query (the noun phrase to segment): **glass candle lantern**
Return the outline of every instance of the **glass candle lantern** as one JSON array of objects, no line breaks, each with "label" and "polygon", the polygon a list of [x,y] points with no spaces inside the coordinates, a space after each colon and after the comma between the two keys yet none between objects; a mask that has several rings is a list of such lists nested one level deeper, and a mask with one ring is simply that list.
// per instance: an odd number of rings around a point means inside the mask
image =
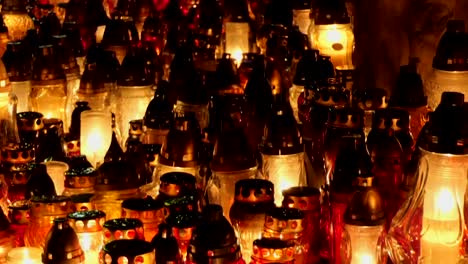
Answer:
[{"label": "glass candle lantern", "polygon": [[160,154],[158,157],[157,164],[154,173],[153,181],[155,181],[167,172],[184,172],[195,176],[196,178],[197,188],[200,190],[204,189],[205,184],[203,179],[199,176],[199,154],[201,142],[200,143],[199,128],[194,116],[188,115],[184,117],[178,117],[175,119],[172,127],[167,135],[165,140],[161,148]]},{"label": "glass candle lantern", "polygon": [[334,66],[352,65],[352,54],[354,46],[354,35],[352,29],[351,21],[344,2],[338,1],[318,1],[315,6],[312,14],[314,21],[309,28],[309,37],[312,47],[320,51],[320,53],[331,57]]},{"label": "glass candle lantern", "polygon": [[165,219],[165,213],[163,205],[165,205],[161,201],[155,200],[150,197],[143,199],[134,198],[132,199],[128,199],[122,202],[122,217],[133,218],[139,219],[143,222],[144,234],[145,239],[150,242],[154,236],[158,233],[158,227]]},{"label": "glass candle lantern", "polygon": [[451,92],[445,92],[439,105],[431,115],[431,119],[420,134],[419,150],[420,154],[416,185],[412,194],[405,202],[393,220],[386,240],[387,250],[393,262],[420,263],[457,263],[467,257],[463,247],[465,236],[464,231],[466,227],[464,209],[467,181],[468,161],[467,144],[467,125],[466,116],[468,112],[463,94]]},{"label": "glass candle lantern", "polygon": [[262,237],[269,238],[276,238],[287,241],[291,241],[295,244],[294,255],[295,263],[306,263],[310,260],[305,259],[306,247],[303,240],[303,232],[304,224],[303,226],[304,215],[301,210],[294,208],[285,208],[277,207],[266,213],[264,228]]},{"label": "glass candle lantern", "polygon": [[54,197],[33,197],[31,200],[30,219],[30,223],[25,233],[25,242],[26,246],[39,247],[43,248],[45,244],[47,234],[53,225],[54,218],[66,217],[71,208],[70,203],[70,198],[62,196],[56,196]]},{"label": "glass candle lantern", "polygon": [[108,220],[103,224],[104,230],[104,244],[107,244],[112,241],[117,240],[127,240],[132,239],[141,240],[145,240],[144,235],[143,223],[141,220],[133,218],[117,218]]},{"label": "glass candle lantern", "polygon": [[65,262],[80,264],[84,264],[85,258],[85,254],[81,247],[77,234],[69,224],[67,218],[62,217],[54,219],[52,228],[50,230],[47,235],[43,254],[42,255],[42,260],[44,264],[64,263]]},{"label": "glass candle lantern", "polygon": [[119,264],[123,263],[132,264],[150,264],[155,263],[155,254],[154,250],[152,246],[149,242],[137,240],[119,240],[108,243],[104,246],[102,253],[100,257],[100,263]]},{"label": "glass candle lantern", "polygon": [[32,74],[31,70],[32,58],[32,54],[26,50],[26,45],[21,42],[9,42],[7,45],[7,49],[5,53],[2,58],[6,68],[11,84],[11,89],[12,93],[16,95],[18,99],[17,110],[18,114],[20,112],[29,111],[31,107],[29,95],[31,91],[31,80]]},{"label": "glass candle lantern", "polygon": [[303,226],[304,224],[303,236],[303,240],[305,247],[305,259],[307,259],[307,263],[319,263],[320,259],[320,248],[321,244],[320,233],[320,212],[321,208],[320,199],[321,194],[319,190],[311,187],[293,187],[283,191],[283,198],[282,206],[289,208],[296,208],[302,211],[304,215]]},{"label": "glass candle lantern", "polygon": [[112,160],[104,163],[99,167],[98,172],[97,181],[95,187],[95,195],[91,201],[95,204],[97,209],[105,212],[108,218],[109,219],[120,218],[122,210],[122,202],[127,199],[132,198],[141,198],[145,195],[139,191],[140,182],[134,169],[126,161],[120,160]]},{"label": "glass candle lantern", "polygon": [[273,184],[267,180],[259,179],[243,179],[245,180],[240,180],[235,183],[235,195],[234,202],[230,208],[229,215],[230,220],[238,236],[243,258],[246,262],[250,260],[253,252],[252,243],[257,239],[261,238],[266,214],[270,210],[275,207],[273,193]]},{"label": "glass candle lantern", "polygon": [[466,43],[466,38],[465,25],[463,20],[449,20],[447,23],[447,27],[445,32],[442,36],[437,47],[436,53],[434,57],[432,66],[433,70],[425,84],[424,91],[427,96],[427,103],[430,108],[435,109],[443,92],[448,91],[458,92],[466,94],[468,93],[468,87],[467,83],[468,79],[468,71],[467,54],[464,48],[466,44],[459,44],[462,43]]},{"label": "glass candle lantern", "polygon": [[[146,109],[154,94],[154,92],[152,88],[153,82],[147,72],[142,50],[135,47],[129,49],[129,51],[122,64],[120,77],[117,82],[117,115],[119,130],[123,133],[129,130],[129,122],[132,120],[142,119],[145,115]],[[124,134],[122,140],[121,144],[124,145],[128,134]]]},{"label": "glass candle lantern", "polygon": [[275,187],[275,203],[281,206],[282,196],[282,191],[293,186],[300,186],[306,184],[306,179],[304,161],[304,154],[302,142],[297,129],[295,120],[292,113],[287,111],[278,111],[273,116],[269,124],[265,127],[264,140],[261,148],[262,162],[262,170],[264,177],[273,183]]},{"label": "glass candle lantern", "polygon": [[6,264],[42,264],[41,256],[43,251],[39,248],[35,247],[26,247],[22,246],[24,247],[18,247],[13,249],[8,253],[7,260]]},{"label": "glass candle lantern", "polygon": [[289,264],[295,263],[294,254],[295,250],[295,246],[294,242],[290,241],[286,241],[276,238],[262,238],[254,241],[252,247],[253,245],[253,254],[249,264],[264,264],[268,263]]},{"label": "glass candle lantern", "polygon": [[16,239],[15,240],[15,247],[24,247],[25,245],[24,239],[26,230],[29,224],[29,217],[30,205],[27,200],[20,200],[22,201],[17,201],[13,203],[9,206],[9,212],[8,217],[10,221],[12,230],[15,232]]},{"label": "glass candle lantern", "polygon": [[105,215],[103,212],[96,210],[92,210],[90,211],[74,212],[69,214],[68,217],[70,225],[74,230],[78,237],[79,242],[81,247],[84,252],[86,264],[98,264],[99,257],[99,253],[103,245],[103,225],[105,221]]},{"label": "glass candle lantern", "polygon": [[[31,84],[31,91],[30,98],[32,106],[32,110],[43,114],[45,118],[57,118],[61,120],[66,120],[65,111],[66,101],[67,97],[66,80],[65,74],[57,57],[58,55],[52,45],[46,45],[44,46],[40,46],[37,56],[33,64],[33,76]],[[44,74],[45,71],[49,74]]]},{"label": "glass candle lantern", "polygon": [[81,113],[80,139],[81,153],[86,156],[93,166],[96,167],[103,162],[104,157],[111,143],[112,131],[112,120],[111,113],[106,111],[90,110],[86,110]]},{"label": "glass candle lantern", "polygon": [[383,201],[377,190],[370,186],[361,186],[353,195],[344,216],[344,227],[342,251],[342,263],[356,264],[367,263],[371,264],[384,263],[385,256],[381,255],[380,251],[383,245],[383,237],[385,233],[385,214]]},{"label": "glass candle lantern", "polygon": [[232,187],[240,180],[257,177],[257,163],[254,156],[250,150],[247,138],[242,128],[237,129],[223,129],[216,140],[213,153],[213,158],[211,163],[211,167],[213,174],[208,184],[207,188],[208,198],[211,203],[222,205],[225,215],[227,216],[235,198],[235,188]]},{"label": "glass candle lantern", "polygon": [[54,183],[55,189],[57,194],[62,194],[64,190],[65,177],[65,173],[69,168],[68,164],[64,162],[58,161],[47,161],[45,163],[47,171],[47,172],[51,178]]},{"label": "glass candle lantern", "polygon": [[74,100],[80,102],[88,102],[89,107],[94,110],[109,110],[111,105],[111,93],[115,91],[114,83],[110,80],[111,78],[100,69],[101,65],[98,66],[98,62],[94,63],[88,63],[86,69],[81,77],[79,89],[76,92]]}]

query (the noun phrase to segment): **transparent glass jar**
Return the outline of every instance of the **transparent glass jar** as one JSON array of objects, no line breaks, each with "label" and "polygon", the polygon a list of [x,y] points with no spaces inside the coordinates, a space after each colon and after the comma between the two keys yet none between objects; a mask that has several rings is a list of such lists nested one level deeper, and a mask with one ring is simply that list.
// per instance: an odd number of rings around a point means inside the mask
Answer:
[{"label": "transparent glass jar", "polygon": [[391,258],[394,263],[402,262],[407,263],[456,263],[467,256],[461,251],[465,237],[464,231],[466,227],[464,216],[464,202],[467,183],[468,155],[439,154],[421,149],[421,156],[418,171],[418,179],[413,194],[405,203],[395,217],[392,222],[387,243],[388,250]]},{"label": "transparent glass jar", "polygon": [[416,174],[414,189],[393,219],[386,241],[386,249],[393,263],[462,263],[467,259],[466,247],[466,224],[465,220],[466,212],[466,197],[468,166],[468,150],[467,146],[468,132],[468,105],[464,100],[464,94],[453,92],[444,92],[439,105],[431,115],[431,119],[423,129],[418,140],[419,162]]},{"label": "transparent glass jar", "polygon": [[265,178],[273,182],[275,189],[275,204],[281,205],[283,191],[289,188],[297,186],[306,186],[306,179],[304,163],[304,151],[299,153],[286,155],[270,155],[262,154],[262,171]]},{"label": "transparent glass jar", "polygon": [[25,245],[31,247],[37,247],[44,248],[46,237],[53,224],[54,218],[66,217],[71,210],[71,202],[69,197],[61,196],[56,196],[54,197],[33,197],[31,200],[30,223],[25,233]]},{"label": "transparent glass jar", "polygon": [[70,225],[74,230],[77,235],[81,248],[85,255],[85,263],[90,264],[97,264],[99,257],[99,253],[103,245],[103,227],[105,220],[106,215],[102,212],[97,210],[90,211],[74,212],[68,215]]},{"label": "transparent glass jar", "polygon": [[150,197],[143,199],[128,199],[122,202],[122,217],[133,218],[139,219],[143,222],[144,236],[146,241],[151,242],[153,238],[158,232],[158,226],[165,221],[165,210],[161,201],[155,200]]}]

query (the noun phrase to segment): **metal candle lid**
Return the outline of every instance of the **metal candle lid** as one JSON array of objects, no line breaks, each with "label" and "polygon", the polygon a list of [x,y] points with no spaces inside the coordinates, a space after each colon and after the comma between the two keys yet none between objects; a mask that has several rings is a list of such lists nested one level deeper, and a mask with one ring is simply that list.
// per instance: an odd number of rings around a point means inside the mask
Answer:
[{"label": "metal candle lid", "polygon": [[296,208],[305,211],[316,210],[320,210],[320,192],[318,189],[311,187],[292,187],[282,192],[284,198],[282,203],[284,207],[291,208]]},{"label": "metal candle lid", "polygon": [[141,220],[132,218],[118,218],[116,219],[107,220],[103,225],[104,229],[104,237],[106,242],[115,240],[128,239],[137,239],[144,240],[143,224]]},{"label": "metal candle lid", "polygon": [[92,210],[88,211],[79,211],[68,214],[69,223],[77,233],[90,232],[95,232],[102,231],[105,220],[106,215],[104,212],[97,210]]},{"label": "metal candle lid", "polygon": [[238,202],[252,203],[273,202],[274,200],[274,190],[273,183],[267,180],[259,179],[244,179],[236,182],[235,185],[235,201]]},{"label": "metal candle lid", "polygon": [[38,131],[42,129],[43,129],[44,125],[43,120],[43,114],[42,114],[38,112],[21,112],[16,114],[17,120],[18,130],[23,131]]},{"label": "metal candle lid", "polygon": [[295,235],[303,231],[303,223],[304,215],[302,211],[298,209],[294,208],[289,208],[277,207],[266,213],[264,228],[265,231],[264,234],[265,237],[276,237],[280,235]]},{"label": "metal candle lid", "polygon": [[295,247],[295,243],[290,240],[283,240],[276,238],[262,238],[254,241],[253,244],[253,252],[252,259],[255,261],[259,261],[259,263],[294,263]]},{"label": "metal candle lid", "polygon": [[180,172],[170,172],[163,174],[160,178],[160,192],[168,196],[174,197],[182,195],[195,190],[196,188],[196,177],[188,173]]},{"label": "metal candle lid", "polygon": [[104,246],[100,258],[102,263],[119,264],[123,263],[132,264],[151,264],[155,263],[155,255],[154,250],[151,243],[141,240],[117,240],[109,243]]},{"label": "metal candle lid", "polygon": [[56,218],[54,221],[54,225],[47,235],[44,251],[42,255],[42,260],[44,264],[59,264],[57,263],[78,264],[83,263],[84,259],[84,253],[80,246],[78,238],[74,230],[70,227],[66,218]]}]

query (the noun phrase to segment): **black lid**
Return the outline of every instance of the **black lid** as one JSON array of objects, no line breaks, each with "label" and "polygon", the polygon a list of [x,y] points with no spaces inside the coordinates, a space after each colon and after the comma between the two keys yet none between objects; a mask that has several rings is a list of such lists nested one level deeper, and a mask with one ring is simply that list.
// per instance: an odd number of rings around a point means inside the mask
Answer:
[{"label": "black lid", "polygon": [[145,198],[133,198],[127,199],[122,202],[122,208],[138,211],[141,211],[156,210],[160,209],[164,206],[162,202],[154,199],[149,196]]},{"label": "black lid", "polygon": [[141,220],[134,218],[117,218],[115,219],[108,220],[104,223],[103,227],[112,231],[120,230],[124,230],[135,229],[141,227],[143,227],[143,223]]},{"label": "black lid", "polygon": [[67,217],[70,219],[79,220],[89,220],[94,219],[103,218],[107,215],[103,212],[98,210],[90,210],[86,211],[78,211],[70,213]]},{"label": "black lid", "polygon": [[[119,259],[123,256],[127,258],[129,264],[133,264],[142,263],[136,261],[137,257],[146,254],[154,252],[153,246],[148,242],[144,240],[132,239],[134,240],[125,239],[120,240],[115,240],[108,243],[102,249],[104,253],[102,259],[103,262],[106,255],[110,256],[112,262],[110,263],[115,264],[120,263]],[[107,263],[107,257],[106,260]]]},{"label": "black lid", "polygon": [[195,211],[188,211],[184,210],[184,211],[175,212],[170,214],[166,219],[166,223],[173,227],[178,228],[192,228],[196,226],[199,222],[201,219],[201,214]]},{"label": "black lid", "polygon": [[31,80],[32,76],[32,55],[25,45],[21,42],[10,42],[7,44],[7,48],[2,58],[2,62],[3,61],[8,74],[9,80],[12,82],[19,82]]},{"label": "black lid", "polygon": [[47,14],[47,16],[43,16],[40,20],[40,24],[38,33],[40,42],[43,45],[53,44],[52,37],[56,35],[60,35],[61,33],[61,26],[60,21],[57,16],[55,12],[52,11]]},{"label": "black lid", "polygon": [[151,79],[147,71],[144,54],[141,49],[135,46],[131,46],[128,50],[126,55],[122,63],[120,70],[119,77],[117,82],[119,86],[148,86],[153,84],[154,80]]},{"label": "black lid", "polygon": [[464,102],[464,94],[455,92],[443,92],[440,103],[434,112],[431,113],[429,122],[427,124],[420,133],[419,140],[420,147],[428,151],[439,153],[460,155],[461,154],[468,154],[468,142],[467,137],[468,121],[466,113],[466,106]]},{"label": "black lid", "polygon": [[442,36],[439,42],[433,62],[433,68],[440,70],[449,71],[468,71],[468,35],[465,31],[464,24],[464,20],[449,20],[447,24],[447,30]]},{"label": "black lid", "polygon": [[73,157],[68,161],[69,169],[65,172],[65,176],[97,176],[97,174],[93,167],[83,154],[82,156]]},{"label": "black lid", "polygon": [[53,196],[57,195],[54,183],[49,175],[48,176],[46,165],[41,163],[42,164],[36,163],[32,163],[27,166],[27,170],[30,171],[31,175],[26,184],[25,194],[25,198],[28,199],[35,196]]},{"label": "black lid", "polygon": [[427,105],[427,96],[425,96],[423,82],[421,77],[417,71],[417,59],[411,60],[409,65],[405,65],[400,67],[400,73],[397,79],[396,85],[393,89],[389,104],[392,106],[412,108],[415,108]]},{"label": "black lid", "polygon": [[279,220],[287,220],[302,219],[304,218],[304,214],[301,210],[294,208],[276,207],[267,212],[267,217],[271,217],[271,218]]}]

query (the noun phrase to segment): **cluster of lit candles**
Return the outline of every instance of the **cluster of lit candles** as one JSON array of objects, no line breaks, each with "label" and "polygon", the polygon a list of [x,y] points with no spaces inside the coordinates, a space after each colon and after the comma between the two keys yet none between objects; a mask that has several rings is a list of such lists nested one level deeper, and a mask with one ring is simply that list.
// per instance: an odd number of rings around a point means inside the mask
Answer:
[{"label": "cluster of lit candles", "polygon": [[[239,16],[223,22],[222,56],[203,58],[203,49],[212,50],[209,44],[192,54],[191,47],[180,47],[172,54],[164,53],[164,34],[150,26],[160,19],[150,15],[132,31],[132,21],[119,5],[106,7],[122,12],[111,16],[108,9],[109,22],[91,34],[94,40],[85,57],[73,44],[84,40],[76,26],[59,4],[33,9],[41,24],[38,39],[31,32],[35,25],[21,0],[3,5],[2,16],[8,31],[0,35],[6,51],[0,66],[0,105],[2,160],[3,169],[0,226],[0,262],[12,263],[213,263],[318,263],[325,260],[331,263],[385,263],[388,257],[395,263],[456,263],[467,255],[464,250],[465,231],[464,204],[468,170],[467,141],[467,58],[460,58],[456,43],[467,40],[459,21],[450,21],[434,60],[434,74],[424,87],[414,64],[402,67],[401,79],[390,100],[387,92],[380,89],[352,90],[352,55],[354,43],[352,24],[343,3],[326,5],[312,13],[309,5],[293,9],[293,29],[273,24],[252,43],[251,24]],[[270,50],[282,48],[280,43],[289,35],[307,39],[298,60],[283,68]],[[225,85],[214,90],[211,103],[199,98],[202,79],[205,86]],[[327,73],[319,80],[308,80],[314,71]],[[41,43],[34,50],[34,60],[23,55],[31,51],[34,41]],[[271,101],[259,91],[266,81]],[[267,105],[269,113],[261,117],[262,105]],[[128,35],[121,39],[114,37],[123,30]],[[55,21],[63,31],[53,33]],[[277,98],[288,94],[289,102]],[[372,172],[366,170],[372,157]],[[244,110],[239,98],[248,102]],[[343,148],[351,138],[351,149]],[[294,79],[286,88],[285,79]],[[260,51],[253,55],[253,45]]]}]

